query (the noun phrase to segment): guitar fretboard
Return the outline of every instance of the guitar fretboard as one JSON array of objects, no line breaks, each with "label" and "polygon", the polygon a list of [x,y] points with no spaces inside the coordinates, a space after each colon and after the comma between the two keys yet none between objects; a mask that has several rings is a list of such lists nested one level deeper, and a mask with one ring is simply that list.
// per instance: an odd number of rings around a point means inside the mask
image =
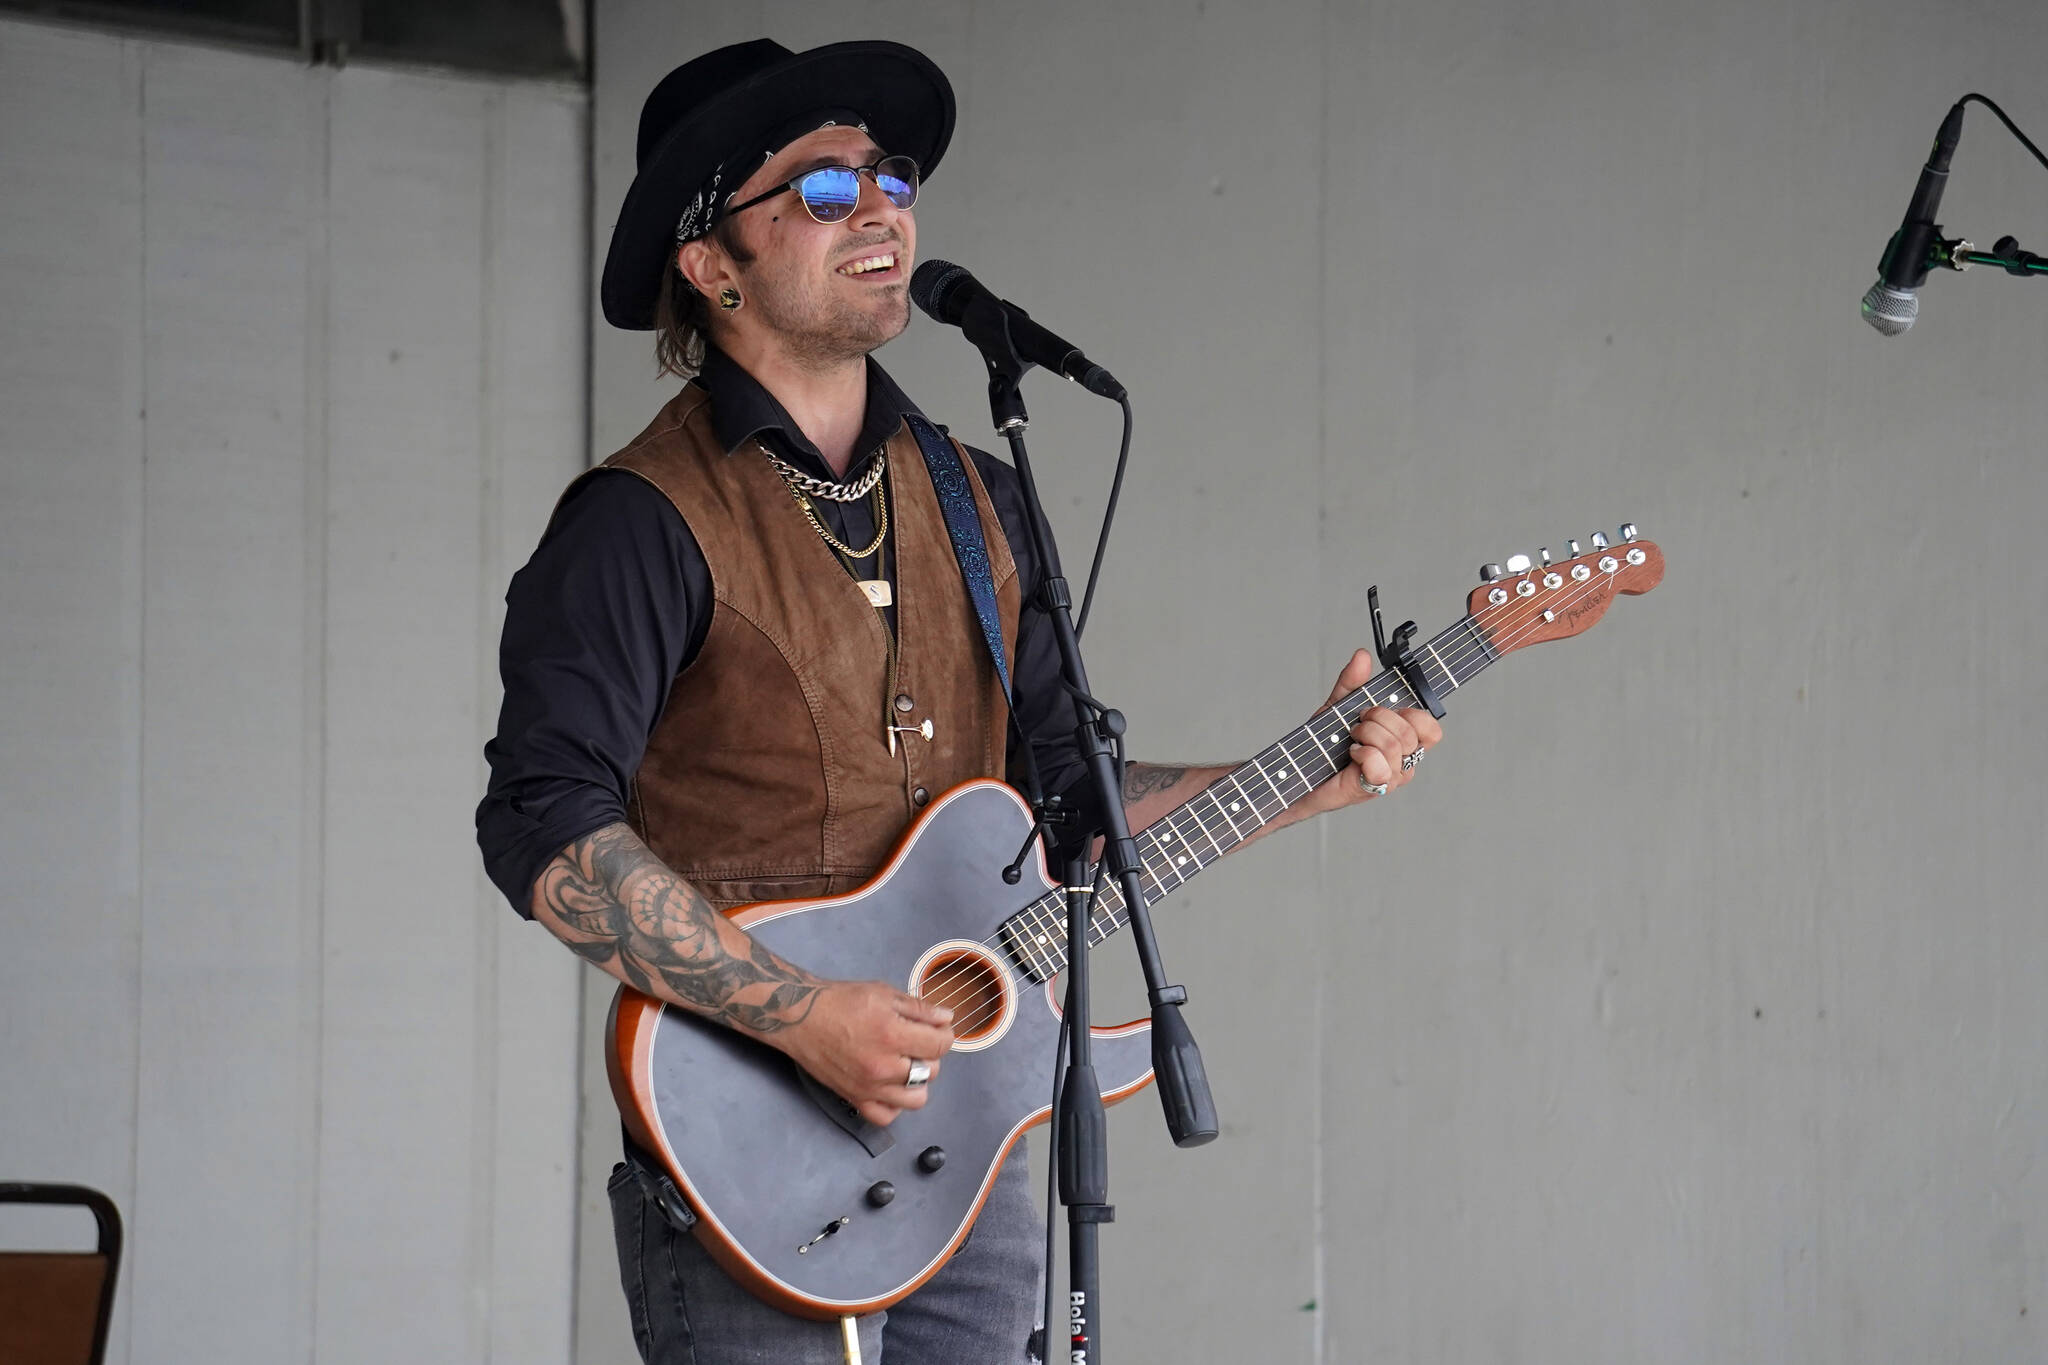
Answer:
[{"label": "guitar fretboard", "polygon": [[[1402,675],[1389,669],[1330,706],[1134,836],[1142,868],[1140,883],[1148,908],[1264,827],[1349,763],[1350,728],[1373,706],[1409,708],[1420,704]],[[1063,893],[1048,892],[1003,922],[999,937],[1017,965],[1035,981],[1049,981],[1068,961],[1067,912]],[[1441,701],[1498,657],[1484,630],[1468,616],[1411,652],[1425,680]],[[1130,922],[1122,887],[1110,882],[1096,899],[1090,921],[1090,945],[1100,943]]]}]

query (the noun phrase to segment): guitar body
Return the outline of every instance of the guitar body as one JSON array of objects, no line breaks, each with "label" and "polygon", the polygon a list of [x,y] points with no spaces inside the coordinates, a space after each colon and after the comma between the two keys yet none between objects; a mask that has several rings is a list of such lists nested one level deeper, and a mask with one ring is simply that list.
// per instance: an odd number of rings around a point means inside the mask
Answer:
[{"label": "guitar body", "polygon": [[[755,904],[731,911],[732,920],[783,958],[834,978],[882,980],[953,1007],[958,1038],[924,1106],[876,1129],[771,1047],[627,988],[614,1001],[607,1057],[615,1098],[633,1138],[664,1162],[698,1219],[694,1231],[719,1264],[756,1295],[788,1313],[825,1319],[886,1309],[932,1277],[965,1238],[1006,1154],[1028,1128],[1048,1117],[1061,1016],[1050,984],[1033,982],[995,941],[999,924],[1056,885],[1036,855],[1014,887],[1000,877],[1031,828],[1030,812],[1014,790],[982,780],[950,790],[908,830],[890,863],[865,886],[840,898]],[[1125,1098],[1151,1079],[1149,1022],[1093,1030],[1093,1059],[1107,1102]],[[939,1170],[925,1171],[919,1155],[934,1146],[945,1154]],[[878,1207],[869,1196],[880,1181],[893,1186],[893,1197]]]},{"label": "guitar body", "polygon": [[[615,1001],[607,1066],[627,1131],[663,1161],[698,1218],[694,1230],[714,1259],[758,1297],[792,1314],[825,1319],[886,1309],[931,1278],[966,1237],[1005,1155],[1028,1127],[1047,1118],[1061,1017],[1049,980],[1067,962],[1063,902],[1040,857],[1031,859],[1018,886],[1000,877],[1033,825],[1027,807],[1010,787],[984,780],[952,789],[908,830],[888,866],[857,892],[829,899],[752,904],[732,912],[732,920],[785,959],[834,978],[883,980],[953,1009],[956,1040],[924,1108],[873,1128],[774,1049],[627,989]],[[1547,551],[1486,566],[1463,619],[1411,649],[1412,622],[1395,633],[1390,666],[1133,836],[1146,905],[1170,893],[1349,766],[1350,730],[1371,706],[1435,706],[1509,651],[1586,632],[1617,597],[1651,591],[1665,573],[1661,550],[1624,523],[1614,544],[1596,532],[1591,551],[1552,564]],[[1106,1101],[1123,1099],[1151,1079],[1149,1022],[1093,1030],[1093,1062]],[[1109,884],[1100,892],[1088,935],[1097,942],[1127,922],[1122,888]],[[943,1164],[919,1159],[928,1148],[943,1149]]]}]

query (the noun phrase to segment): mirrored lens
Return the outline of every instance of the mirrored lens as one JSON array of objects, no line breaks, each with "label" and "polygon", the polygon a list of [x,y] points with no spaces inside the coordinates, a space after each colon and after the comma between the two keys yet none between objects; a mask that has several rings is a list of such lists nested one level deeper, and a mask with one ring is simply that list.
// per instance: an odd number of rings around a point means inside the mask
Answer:
[{"label": "mirrored lens", "polygon": [[808,210],[816,220],[826,223],[837,223],[849,217],[857,205],[860,188],[859,173],[844,167],[827,167],[808,173],[800,181],[799,192]]},{"label": "mirrored lens", "polygon": [[918,186],[918,166],[914,159],[907,156],[891,156],[882,159],[875,167],[876,184],[897,209],[909,209],[915,204]]}]

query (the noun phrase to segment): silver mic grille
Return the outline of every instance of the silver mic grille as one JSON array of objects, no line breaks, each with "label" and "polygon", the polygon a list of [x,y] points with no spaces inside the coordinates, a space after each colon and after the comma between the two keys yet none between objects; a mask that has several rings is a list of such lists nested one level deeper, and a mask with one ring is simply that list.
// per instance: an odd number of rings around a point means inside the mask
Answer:
[{"label": "silver mic grille", "polygon": [[1863,297],[1861,307],[1862,315],[1869,324],[1885,336],[1896,336],[1908,330],[1916,319],[1918,310],[1917,292],[1893,289],[1880,278]]}]

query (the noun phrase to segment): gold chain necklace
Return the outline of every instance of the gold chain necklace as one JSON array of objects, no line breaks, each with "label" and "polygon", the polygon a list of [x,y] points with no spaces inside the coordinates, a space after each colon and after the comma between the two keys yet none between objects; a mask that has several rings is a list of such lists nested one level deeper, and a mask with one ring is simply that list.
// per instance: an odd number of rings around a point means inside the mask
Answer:
[{"label": "gold chain necklace", "polygon": [[808,520],[824,541],[835,550],[854,559],[865,559],[875,554],[884,543],[889,527],[886,486],[878,482],[873,486],[876,500],[878,528],[874,540],[864,549],[857,549],[847,545],[835,537],[817,515],[808,497],[793,486],[790,491]]}]

